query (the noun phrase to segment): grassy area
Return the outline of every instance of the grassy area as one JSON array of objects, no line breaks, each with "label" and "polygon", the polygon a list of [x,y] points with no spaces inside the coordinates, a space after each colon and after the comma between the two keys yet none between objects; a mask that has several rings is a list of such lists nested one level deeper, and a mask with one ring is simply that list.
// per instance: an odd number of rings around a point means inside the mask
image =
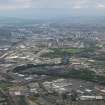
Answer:
[{"label": "grassy area", "polygon": [[30,105],[40,105],[36,103],[37,101],[37,97],[31,96],[28,97]]},{"label": "grassy area", "polygon": [[4,90],[11,86],[12,86],[12,84],[8,82],[4,81],[0,81],[0,88]]},{"label": "grassy area", "polygon": [[105,69],[105,61],[101,61],[95,60],[95,62],[91,63],[91,66],[94,67],[102,69]]},{"label": "grassy area", "polygon": [[79,48],[68,48],[64,49],[64,48],[60,50],[63,52],[65,52],[73,54],[80,52],[82,50]]},{"label": "grassy area", "polygon": [[66,54],[69,54],[67,55],[71,56],[82,51],[84,49],[76,48],[52,48],[54,49],[49,49],[53,51],[42,55],[42,57],[56,58],[60,58]]}]

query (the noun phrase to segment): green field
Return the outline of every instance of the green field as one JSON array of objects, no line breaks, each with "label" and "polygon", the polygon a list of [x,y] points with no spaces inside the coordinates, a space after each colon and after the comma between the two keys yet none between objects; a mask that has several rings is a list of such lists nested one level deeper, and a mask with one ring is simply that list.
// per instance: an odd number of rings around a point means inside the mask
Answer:
[{"label": "green field", "polygon": [[12,86],[12,84],[8,82],[2,81],[0,81],[0,88],[2,89],[6,89],[11,86]]},{"label": "green field", "polygon": [[42,57],[55,58],[62,58],[62,56],[65,56],[63,55],[68,54],[70,56],[75,55],[75,54],[80,52],[84,49],[76,48],[53,48],[49,50],[53,51],[42,55]]}]

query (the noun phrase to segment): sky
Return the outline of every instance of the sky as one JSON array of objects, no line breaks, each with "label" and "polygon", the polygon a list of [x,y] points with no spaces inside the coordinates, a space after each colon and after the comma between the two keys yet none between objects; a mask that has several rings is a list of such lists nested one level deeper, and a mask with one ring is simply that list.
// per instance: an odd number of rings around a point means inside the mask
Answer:
[{"label": "sky", "polygon": [[96,15],[101,14],[105,14],[105,0],[0,0],[0,11],[1,15],[9,15],[9,13],[12,17],[13,15],[16,16],[16,14],[19,15],[32,15],[34,13],[39,14],[37,15],[44,13],[42,14],[47,14],[51,13],[54,14],[54,12],[57,14],[65,14],[63,15],[69,14],[73,14],[71,15],[77,14],[84,15],[89,14],[87,15],[91,14],[90,15],[94,14]]},{"label": "sky", "polygon": [[10,9],[10,10],[14,9],[27,8],[71,8],[78,9],[83,8],[81,9],[86,8],[92,8],[101,9],[105,9],[105,0],[0,0],[0,10],[6,10]]}]

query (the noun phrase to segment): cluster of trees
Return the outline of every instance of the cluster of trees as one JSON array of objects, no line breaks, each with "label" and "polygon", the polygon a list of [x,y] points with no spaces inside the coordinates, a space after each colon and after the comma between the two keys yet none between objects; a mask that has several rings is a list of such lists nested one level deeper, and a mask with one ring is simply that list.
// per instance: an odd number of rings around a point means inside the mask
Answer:
[{"label": "cluster of trees", "polygon": [[47,75],[59,77],[70,78],[76,78],[88,81],[95,82],[105,85],[105,76],[101,76],[96,74],[95,72],[88,69],[84,69],[76,70],[73,68],[72,69],[68,68],[69,69],[65,68],[60,68],[60,65],[59,68],[53,68],[54,65],[38,65],[28,64],[28,65],[16,67],[13,71],[13,72],[17,72],[25,74],[25,73],[28,74],[37,74],[44,75],[42,74]]},{"label": "cluster of trees", "polygon": [[99,75],[98,76],[95,72],[88,69],[84,69],[76,70],[73,69],[69,71],[68,74],[65,75],[65,77],[76,78],[88,81],[95,82],[100,84],[105,85],[105,76]]}]

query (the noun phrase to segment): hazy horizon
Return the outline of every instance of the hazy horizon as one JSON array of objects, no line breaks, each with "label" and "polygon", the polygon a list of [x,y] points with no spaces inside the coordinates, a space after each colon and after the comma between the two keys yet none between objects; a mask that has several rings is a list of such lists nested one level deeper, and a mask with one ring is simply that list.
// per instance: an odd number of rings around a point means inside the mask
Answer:
[{"label": "hazy horizon", "polygon": [[105,1],[103,0],[52,0],[54,1],[50,0],[0,0],[0,16],[10,17],[27,18],[33,18],[37,17],[36,18],[55,17],[59,17],[76,16],[105,16]]}]

